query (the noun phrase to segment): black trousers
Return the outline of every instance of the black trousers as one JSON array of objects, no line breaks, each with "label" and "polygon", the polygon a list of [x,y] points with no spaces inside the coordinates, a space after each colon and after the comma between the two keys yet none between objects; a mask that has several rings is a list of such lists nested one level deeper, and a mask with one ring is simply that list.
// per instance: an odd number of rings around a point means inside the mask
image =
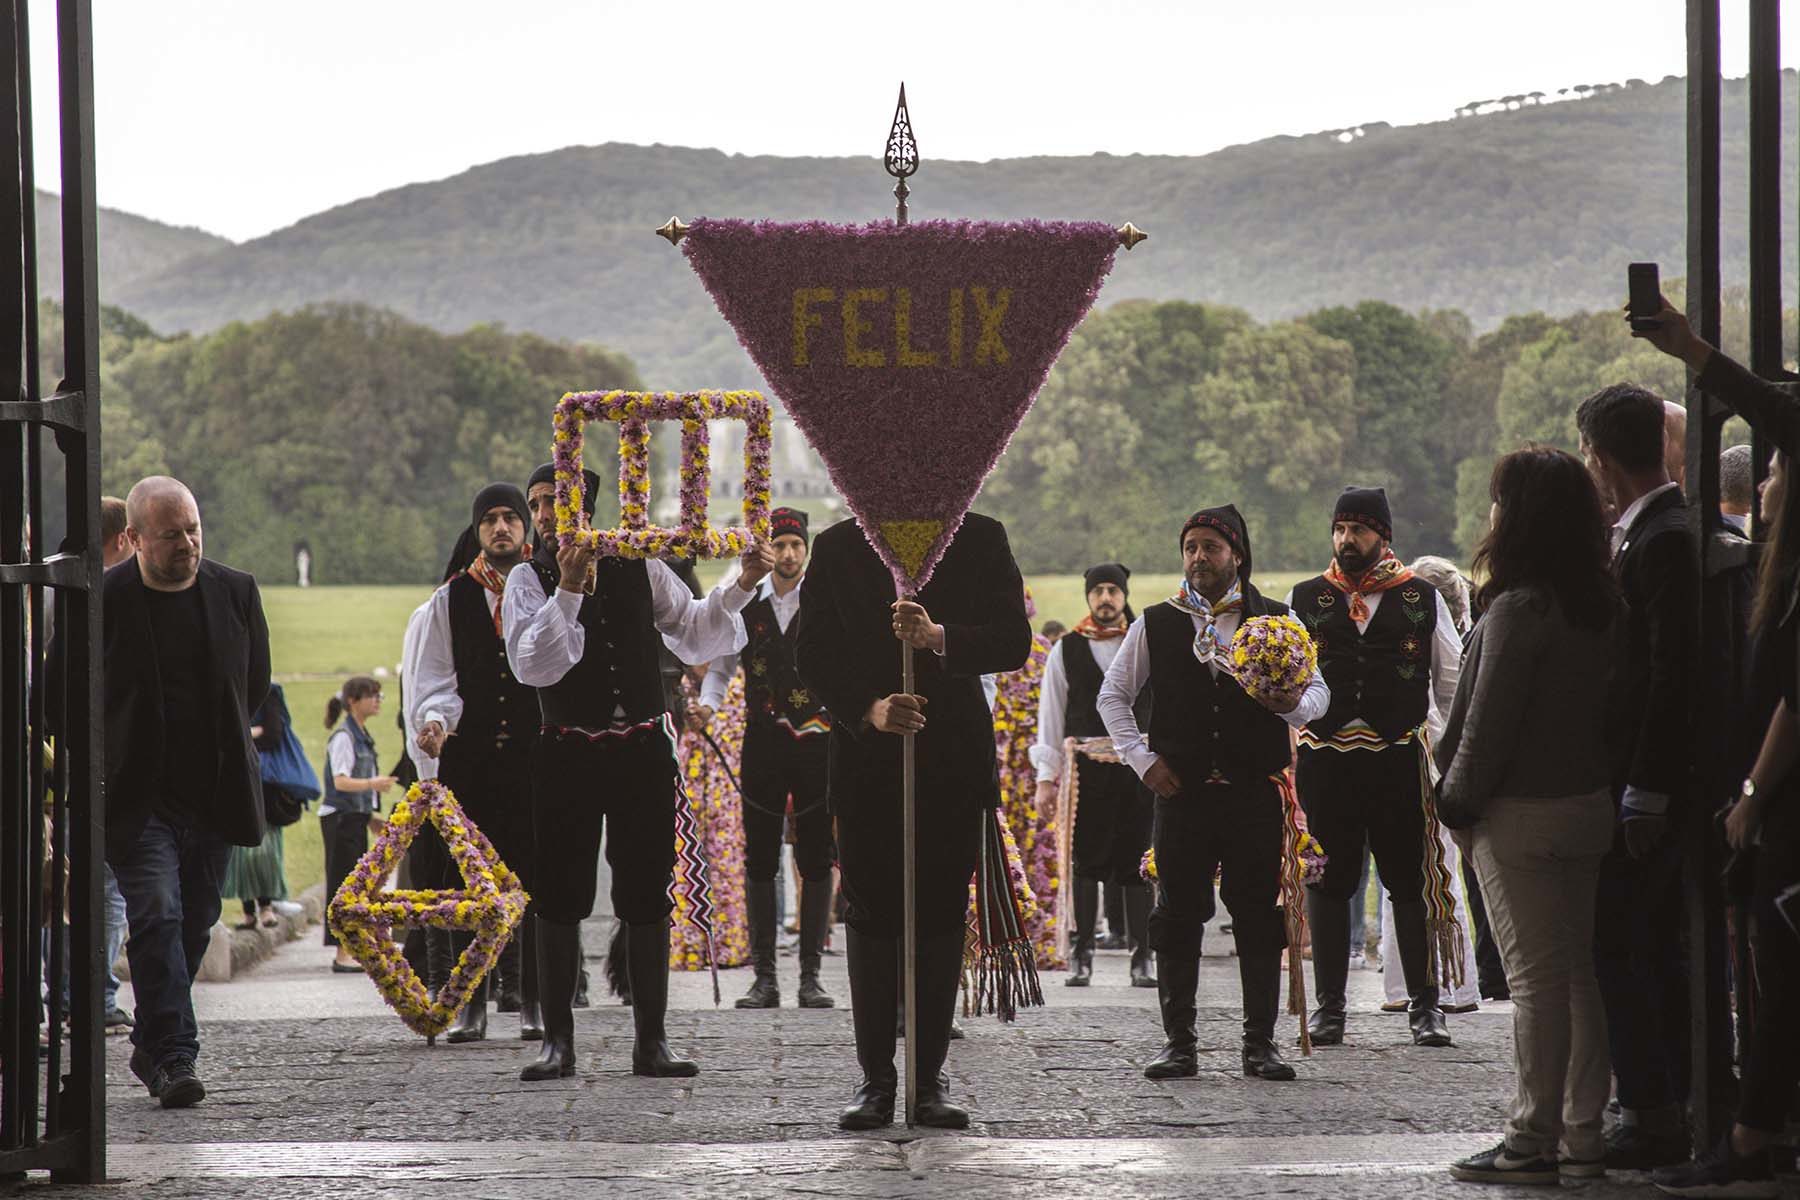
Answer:
[{"label": "black trousers", "polygon": [[[335,811],[320,817],[322,838],[324,843],[326,898],[327,907],[369,846],[367,832],[370,821],[370,814]],[[337,940],[327,920],[324,927],[324,945],[337,946]]]},{"label": "black trousers", "polygon": [[1361,848],[1366,844],[1372,852],[1381,883],[1395,903],[1416,902],[1422,898],[1426,829],[1420,786],[1420,748],[1412,743],[1371,750],[1300,749],[1295,782],[1310,831],[1329,857],[1322,880],[1312,887],[1326,897],[1346,901],[1355,896],[1362,863]]},{"label": "black trousers", "polygon": [[[838,801],[836,819],[846,925],[872,938],[899,939],[904,932],[902,803],[898,792],[871,791],[853,799]],[[928,938],[963,930],[970,882],[977,866],[982,820],[993,820],[991,812],[962,797],[929,796],[922,791],[918,797],[917,820],[916,904],[918,937]]]},{"label": "black trousers", "polygon": [[828,759],[826,735],[797,736],[776,725],[752,725],[745,734],[742,757],[742,816],[745,833],[745,876],[747,881],[772,880],[779,874],[780,851],[785,832],[785,815],[791,795],[796,827],[795,859],[803,879],[810,882],[829,881],[834,858],[832,819],[826,804]]},{"label": "black trousers", "polygon": [[1598,888],[1595,927],[1595,968],[1605,1010],[1619,1104],[1629,1109],[1650,1109],[1687,1100],[1690,1077],[1690,1020],[1680,840],[1672,836],[1642,859],[1631,858],[1620,837],[1603,861]]},{"label": "black trousers", "polygon": [[1072,871],[1077,877],[1133,886],[1141,884],[1140,863],[1150,845],[1153,821],[1152,793],[1142,786],[1133,770],[1128,765],[1103,763],[1078,758],[1076,765],[1078,787],[1072,853]]},{"label": "black trousers", "polygon": [[[1800,880],[1800,844],[1770,839],[1771,828],[1765,827],[1765,841],[1757,852],[1754,904],[1754,936],[1757,1000],[1749,1050],[1745,1058],[1738,1121],[1750,1128],[1778,1135],[1784,1127],[1800,1080],[1800,1025],[1793,1017],[1800,1008],[1800,936],[1776,908],[1775,897]],[[1777,797],[1776,803],[1800,800],[1790,791]],[[1796,915],[1790,901],[1790,916]]]},{"label": "black trousers", "polygon": [[1203,927],[1215,914],[1214,878],[1220,875],[1220,892],[1232,918],[1235,938],[1241,957],[1281,949],[1286,945],[1286,928],[1279,902],[1284,823],[1279,794],[1272,780],[1261,778],[1188,787],[1171,798],[1155,798],[1153,839],[1157,872],[1156,899],[1149,916],[1148,945],[1158,953],[1192,958],[1200,953]]},{"label": "black trousers", "polygon": [[625,734],[590,740],[585,734],[543,730],[532,752],[533,881],[526,881],[539,917],[559,924],[575,924],[591,915],[595,898],[596,874],[603,831],[611,873],[614,914],[629,926],[665,921],[672,909],[669,891],[675,857],[674,838],[677,776],[673,745],[662,723]]},{"label": "black trousers", "polygon": [[[440,760],[439,782],[454,794],[469,819],[489,838],[501,860],[519,876],[527,891],[534,892],[537,885],[532,818],[531,748],[535,739],[527,738],[480,744],[456,736],[449,739]],[[455,861],[445,852],[437,876],[422,880],[417,886],[455,889],[464,886]]]}]

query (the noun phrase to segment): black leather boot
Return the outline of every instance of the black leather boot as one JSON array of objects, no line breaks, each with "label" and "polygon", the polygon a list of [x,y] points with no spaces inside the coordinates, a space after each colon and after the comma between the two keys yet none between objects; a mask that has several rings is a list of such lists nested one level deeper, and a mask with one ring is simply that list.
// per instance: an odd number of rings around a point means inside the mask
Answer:
[{"label": "black leather boot", "polygon": [[528,912],[514,936],[521,945],[521,976],[520,1039],[528,1041],[542,1040],[544,1034],[542,1008],[540,1002],[537,964],[538,934],[537,920],[534,913]]},{"label": "black leather boot", "polygon": [[846,955],[850,986],[855,1044],[863,1079],[856,1092],[853,1104],[840,1114],[838,1125],[845,1130],[868,1130],[892,1124],[898,1083],[894,1061],[897,1033],[898,962],[896,940],[868,937],[846,926]]},{"label": "black leather boot", "polygon": [[1166,1079],[1196,1076],[1197,1072],[1196,1038],[1197,994],[1200,955],[1197,950],[1192,956],[1158,953],[1156,957],[1160,1009],[1165,1037],[1165,1047],[1144,1069],[1145,1078]]},{"label": "black leather boot", "polygon": [[917,940],[917,979],[919,1011],[917,1021],[918,1045],[917,1049],[918,1091],[914,1117],[919,1126],[964,1130],[969,1124],[969,1112],[946,1099],[943,1070],[950,1041],[965,947],[965,935],[961,931]]},{"label": "black leather boot", "polygon": [[1340,1045],[1344,1039],[1346,1016],[1346,994],[1348,970],[1350,915],[1349,902],[1309,891],[1307,895],[1307,915],[1312,937],[1314,983],[1317,1005],[1309,1021],[1309,1036],[1314,1045]]},{"label": "black leather boot", "polygon": [[540,1081],[572,1076],[576,1070],[572,1004],[581,957],[579,924],[565,924],[539,918],[537,963],[540,1001],[543,1012],[543,1041],[539,1057],[521,1071],[523,1081]]},{"label": "black leather boot", "polygon": [[1091,985],[1092,968],[1099,900],[1099,880],[1077,876],[1074,882],[1076,937],[1070,956],[1070,976],[1065,981],[1065,987],[1086,987]]},{"label": "black leather boot", "polygon": [[456,958],[452,945],[451,930],[427,928],[425,934],[426,979],[428,990],[434,993],[443,989],[455,964]]},{"label": "black leather boot", "polygon": [[653,923],[627,926],[627,958],[632,990],[635,1039],[632,1055],[632,1070],[635,1075],[661,1077],[690,1077],[699,1074],[697,1063],[674,1057],[666,1041],[665,1018],[668,994],[669,922],[664,918]]},{"label": "black leather boot", "polygon": [[802,881],[800,901],[800,930],[798,1003],[800,1007],[819,1009],[834,1007],[834,999],[822,986],[819,977],[823,948],[830,922],[833,884],[828,876],[820,881]]},{"label": "black leather boot", "polygon": [[1409,998],[1408,1011],[1410,1028],[1415,1046],[1439,1048],[1450,1046],[1452,1042],[1440,1005],[1438,984],[1431,976],[1424,900],[1420,899],[1393,903],[1395,937]]},{"label": "black leather boot", "polygon": [[1131,986],[1139,988],[1153,988],[1157,986],[1157,980],[1152,967],[1153,957],[1147,942],[1150,901],[1149,888],[1144,885],[1124,886],[1123,902],[1128,941],[1131,951],[1130,975]]},{"label": "black leather boot", "polygon": [[500,953],[493,976],[495,981],[495,1009],[501,1013],[516,1013],[522,1008],[522,938],[520,930],[516,929]]},{"label": "black leather boot", "polygon": [[735,1007],[742,1009],[778,1008],[780,1000],[776,969],[775,880],[752,880],[747,882],[745,891],[746,911],[752,960],[755,973],[754,981],[746,994],[735,1002]]},{"label": "black leather boot", "polygon": [[1281,952],[1260,950],[1249,954],[1240,953],[1239,961],[1244,1013],[1242,1063],[1245,1076],[1270,1081],[1287,1081],[1297,1078],[1294,1069],[1282,1058],[1272,1038],[1279,1012],[1281,976]]},{"label": "black leather boot", "polygon": [[488,977],[484,977],[470,993],[468,1000],[447,1032],[445,1040],[452,1045],[485,1040],[487,1028]]}]

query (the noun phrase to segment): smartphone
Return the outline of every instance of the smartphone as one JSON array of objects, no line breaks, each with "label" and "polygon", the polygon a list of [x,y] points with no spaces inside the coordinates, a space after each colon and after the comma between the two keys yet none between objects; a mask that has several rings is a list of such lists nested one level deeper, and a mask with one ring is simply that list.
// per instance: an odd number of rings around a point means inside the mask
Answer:
[{"label": "smartphone", "polygon": [[1628,265],[1629,304],[1628,313],[1630,325],[1635,330],[1656,329],[1660,323],[1657,317],[1662,305],[1658,264],[1653,262],[1635,262]]}]

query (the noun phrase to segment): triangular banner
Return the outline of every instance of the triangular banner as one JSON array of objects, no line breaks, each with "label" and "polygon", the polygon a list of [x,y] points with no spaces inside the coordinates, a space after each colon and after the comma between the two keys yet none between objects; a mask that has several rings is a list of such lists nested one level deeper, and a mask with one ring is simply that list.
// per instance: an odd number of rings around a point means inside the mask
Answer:
[{"label": "triangular banner", "polygon": [[1120,240],[1119,231],[1103,223],[937,221],[856,226],[698,219],[688,228],[682,249],[750,355],[814,449],[903,594],[922,589],[1070,335],[1094,301]]}]

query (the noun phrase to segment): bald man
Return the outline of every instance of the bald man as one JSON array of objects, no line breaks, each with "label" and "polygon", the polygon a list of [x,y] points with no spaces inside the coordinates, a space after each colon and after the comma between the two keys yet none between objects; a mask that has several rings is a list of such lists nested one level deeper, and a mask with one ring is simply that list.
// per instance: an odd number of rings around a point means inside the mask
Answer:
[{"label": "bald man", "polygon": [[206,1091],[194,1067],[200,1048],[190,991],[221,908],[220,885],[232,845],[255,846],[263,839],[264,822],[258,760],[250,735],[251,716],[269,692],[269,636],[254,578],[203,557],[199,507],[185,484],[164,475],[140,480],[126,498],[126,537],[134,553],[105,574],[103,590],[106,816],[106,857],[125,899],[130,931],[127,954],[137,1007],[130,1068],[164,1108],[185,1108],[203,1100]]},{"label": "bald man", "polygon": [[1681,405],[1664,399],[1664,454],[1665,468],[1670,479],[1685,492],[1685,456],[1686,452],[1687,410]]}]

